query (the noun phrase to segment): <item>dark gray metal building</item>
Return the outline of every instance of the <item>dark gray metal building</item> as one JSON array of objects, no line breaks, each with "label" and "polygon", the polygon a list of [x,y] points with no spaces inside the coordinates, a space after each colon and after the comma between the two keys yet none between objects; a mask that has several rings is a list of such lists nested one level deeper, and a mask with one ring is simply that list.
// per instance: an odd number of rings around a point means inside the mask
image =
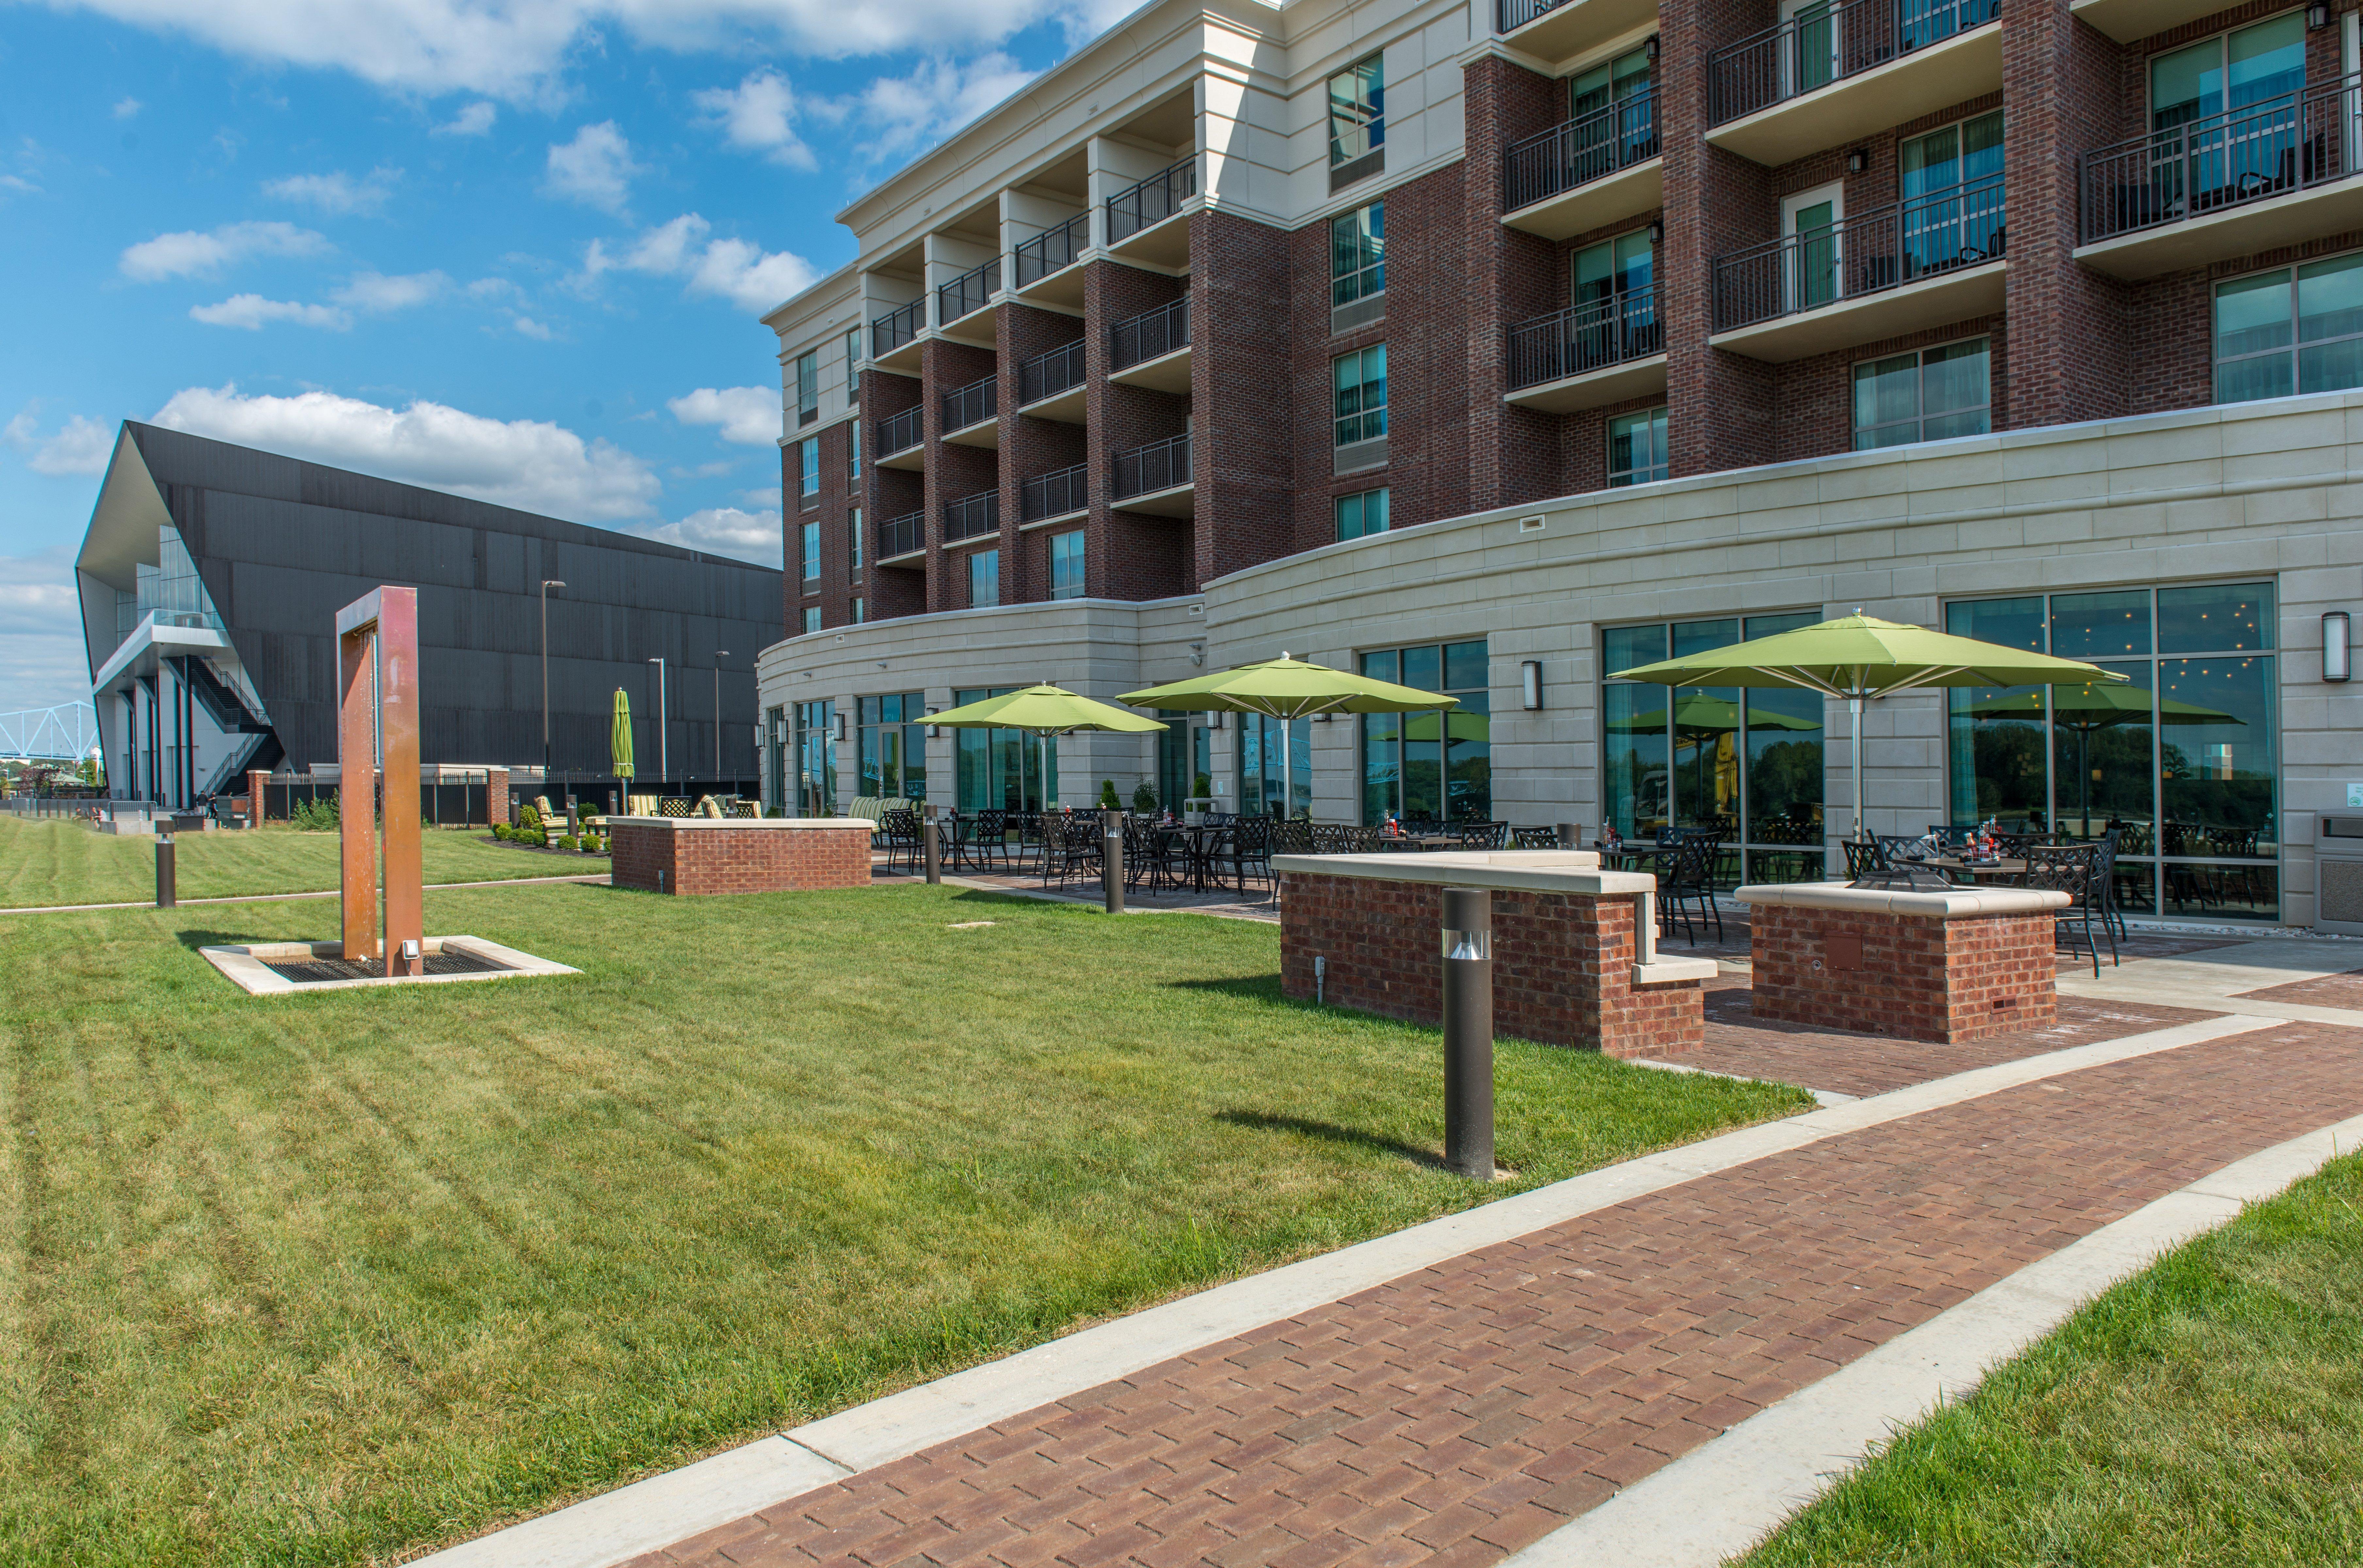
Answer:
[{"label": "dark gray metal building", "polygon": [[[607,770],[613,694],[621,687],[632,702],[640,781],[653,786],[664,754],[673,780],[714,780],[718,719],[721,779],[756,778],[754,656],[782,635],[782,573],[774,569],[129,421],[123,425],[77,564],[94,695],[114,794],[180,806],[227,790],[250,767],[306,767],[336,761],[337,610],[381,583],[418,588],[423,764],[466,767],[537,767],[543,757],[542,580],[564,581],[548,593],[548,687],[553,768],[595,775]],[[659,734],[659,657],[664,659],[666,732]]]}]

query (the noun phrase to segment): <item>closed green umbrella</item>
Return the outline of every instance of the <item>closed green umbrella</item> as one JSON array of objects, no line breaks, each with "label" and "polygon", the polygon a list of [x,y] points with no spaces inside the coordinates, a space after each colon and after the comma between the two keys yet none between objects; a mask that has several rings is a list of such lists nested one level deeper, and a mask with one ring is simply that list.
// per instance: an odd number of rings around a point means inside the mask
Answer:
[{"label": "closed green umbrella", "polygon": [[995,697],[986,698],[926,716],[926,723],[957,728],[1009,728],[1040,736],[1046,809],[1049,804],[1047,783],[1047,741],[1049,736],[1085,730],[1124,733],[1156,733],[1167,727],[1162,723],[1049,684],[1040,684]]},{"label": "closed green umbrella", "polygon": [[615,776],[627,783],[634,777],[635,766],[633,730],[628,699],[625,690],[619,687],[615,690],[610,734],[611,764]]}]

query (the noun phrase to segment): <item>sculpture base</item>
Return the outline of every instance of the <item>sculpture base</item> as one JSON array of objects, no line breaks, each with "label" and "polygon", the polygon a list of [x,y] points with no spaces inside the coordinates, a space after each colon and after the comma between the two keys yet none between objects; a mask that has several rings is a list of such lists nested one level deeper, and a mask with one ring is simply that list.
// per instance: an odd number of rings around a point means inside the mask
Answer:
[{"label": "sculpture base", "polygon": [[477,937],[461,935],[422,941],[425,973],[415,976],[386,976],[383,960],[345,961],[342,942],[267,944],[199,948],[200,954],[227,977],[250,995],[277,995],[354,988],[430,984],[580,973],[575,969]]}]

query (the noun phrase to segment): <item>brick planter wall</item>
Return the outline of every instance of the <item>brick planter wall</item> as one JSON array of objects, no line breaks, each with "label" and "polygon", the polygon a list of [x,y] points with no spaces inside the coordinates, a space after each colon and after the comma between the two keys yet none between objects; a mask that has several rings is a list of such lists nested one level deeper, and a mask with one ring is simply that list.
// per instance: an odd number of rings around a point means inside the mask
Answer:
[{"label": "brick planter wall", "polygon": [[1752,1009],[1755,1018],[1958,1044],[2053,1023],[2057,1018],[2054,919],[2048,912],[1945,919],[1769,905],[1751,907]]},{"label": "brick planter wall", "polygon": [[670,895],[705,895],[867,887],[871,885],[871,834],[862,827],[704,826],[651,818],[617,818],[612,826],[612,885]]},{"label": "brick planter wall", "polygon": [[[1695,980],[1635,987],[1630,978],[1635,957],[1632,899],[1495,889],[1492,900],[1494,1016],[1499,1035],[1601,1050],[1613,1057],[1662,1056],[1696,1049],[1703,1041],[1703,985]],[[1281,878],[1282,987],[1289,998],[1310,1000],[1315,996],[1315,956],[1326,958],[1324,999],[1337,1005],[1433,1026],[1441,1022],[1440,886],[1290,873]]]}]

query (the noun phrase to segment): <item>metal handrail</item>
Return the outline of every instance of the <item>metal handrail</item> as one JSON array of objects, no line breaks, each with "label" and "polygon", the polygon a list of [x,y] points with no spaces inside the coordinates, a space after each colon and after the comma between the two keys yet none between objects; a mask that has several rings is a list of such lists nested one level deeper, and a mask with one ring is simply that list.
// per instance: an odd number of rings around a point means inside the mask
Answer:
[{"label": "metal handrail", "polygon": [[918,551],[925,547],[926,514],[923,510],[882,521],[880,525],[879,559],[887,559]]},{"label": "metal handrail", "polygon": [[1115,324],[1111,328],[1111,369],[1117,371],[1191,345],[1189,298],[1185,294],[1162,306]]},{"label": "metal handrail", "polygon": [[1999,259],[2006,252],[2006,222],[2002,176],[1997,173],[1960,186],[1847,217],[1825,228],[1792,235],[1714,260],[1714,330],[1720,332],[1814,309],[1848,298],[1870,294]]},{"label": "metal handrail", "polygon": [[875,457],[881,458],[891,457],[920,445],[924,437],[923,409],[916,405],[877,421]]},{"label": "metal handrail", "polygon": [[938,326],[947,326],[985,306],[1000,288],[1001,259],[997,256],[939,286],[937,291]]},{"label": "metal handrail", "polygon": [[1661,147],[1654,113],[1654,89],[1647,88],[1511,146],[1504,153],[1502,207],[1507,213],[1590,182],[1659,155]]},{"label": "metal handrail", "polygon": [[1666,348],[1659,291],[1655,288],[1624,291],[1507,328],[1507,356],[1510,390],[1515,391],[1661,353]]},{"label": "metal handrail", "polygon": [[2000,0],[1843,0],[1823,11],[1803,15],[1710,53],[1708,63],[1710,94],[1709,125],[1720,125],[1861,72],[1998,18]]},{"label": "metal handrail", "polygon": [[1083,510],[1088,506],[1088,464],[1081,464],[1026,480],[1021,486],[1021,521],[1029,522]]},{"label": "metal handrail", "polygon": [[1497,0],[1497,31],[1505,34],[1567,4],[1570,0]]},{"label": "metal handrail", "polygon": [[947,432],[956,431],[993,417],[997,411],[995,392],[996,376],[988,375],[979,381],[942,395],[941,429]]},{"label": "metal handrail", "polygon": [[949,544],[996,532],[1000,526],[998,507],[999,496],[997,490],[981,492],[947,503],[944,509],[944,541]]},{"label": "metal handrail", "polygon": [[2085,153],[2080,160],[2080,243],[2088,244],[2346,178],[2363,171],[2363,77],[2352,75]]},{"label": "metal handrail", "polygon": [[1170,217],[1196,192],[1196,158],[1190,157],[1107,199],[1109,243],[1115,243]]},{"label": "metal handrail", "polygon": [[1117,501],[1192,482],[1191,435],[1187,433],[1119,452],[1114,456],[1111,497]]},{"label": "metal handrail", "polygon": [[1078,338],[1019,364],[1020,407],[1059,394],[1084,381],[1086,371],[1086,348],[1083,339]]},{"label": "metal handrail", "polygon": [[871,325],[871,359],[880,358],[915,340],[926,326],[926,300],[923,296],[873,319]]},{"label": "metal handrail", "polygon": [[1011,253],[1015,286],[1022,289],[1073,264],[1089,244],[1090,215],[1086,212],[1015,245]]}]

